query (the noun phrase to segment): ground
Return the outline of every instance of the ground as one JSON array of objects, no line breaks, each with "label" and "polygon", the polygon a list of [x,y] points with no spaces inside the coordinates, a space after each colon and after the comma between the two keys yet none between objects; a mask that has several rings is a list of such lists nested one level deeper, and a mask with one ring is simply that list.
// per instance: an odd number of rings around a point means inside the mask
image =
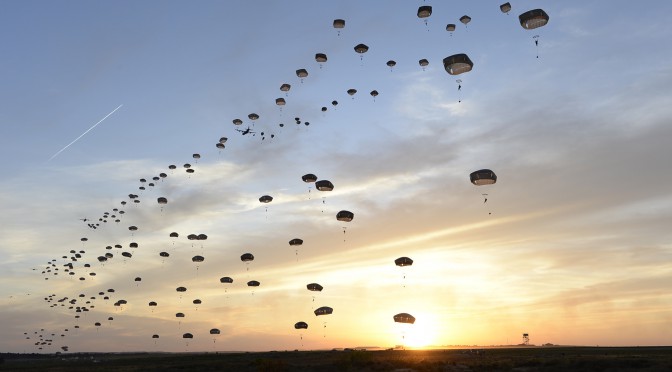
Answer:
[{"label": "ground", "polygon": [[5,371],[105,371],[267,371],[419,371],[599,371],[672,371],[672,347],[572,347],[546,346],[542,347],[510,347],[461,349],[407,350],[352,350],[314,351],[286,351],[251,353],[137,353],[133,354],[91,353],[84,354],[66,353],[61,355],[29,354],[3,354],[0,370]]}]

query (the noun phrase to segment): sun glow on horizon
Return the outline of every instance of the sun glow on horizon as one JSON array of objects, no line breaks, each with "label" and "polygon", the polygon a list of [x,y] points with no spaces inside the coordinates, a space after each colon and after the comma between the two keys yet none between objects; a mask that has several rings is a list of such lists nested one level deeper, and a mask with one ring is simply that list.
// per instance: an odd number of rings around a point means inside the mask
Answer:
[{"label": "sun glow on horizon", "polygon": [[413,348],[425,348],[436,344],[439,336],[437,327],[434,326],[435,323],[432,315],[423,313],[417,315],[415,324],[408,324],[396,323],[395,332],[397,335],[397,341],[395,344]]}]

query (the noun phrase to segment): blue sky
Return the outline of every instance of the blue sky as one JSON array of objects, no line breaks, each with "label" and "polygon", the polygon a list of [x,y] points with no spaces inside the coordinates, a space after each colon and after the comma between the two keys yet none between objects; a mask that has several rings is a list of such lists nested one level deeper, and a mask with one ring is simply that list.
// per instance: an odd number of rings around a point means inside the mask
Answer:
[{"label": "blue sky", "polygon": [[[24,333],[82,327],[42,351],[54,351],[66,344],[74,351],[185,350],[182,332],[195,334],[188,350],[212,350],[211,327],[223,330],[215,345],[222,350],[308,349],[408,343],[413,346],[518,342],[521,333],[530,332],[533,344],[669,345],[672,298],[668,289],[672,274],[669,225],[672,197],[669,192],[670,50],[664,47],[672,32],[665,16],[672,6],[660,0],[643,7],[633,2],[515,1],[510,15],[500,13],[498,2],[452,4],[398,1],[291,2],[245,1],[162,2],[9,1],[0,5],[2,88],[0,113],[4,177],[0,181],[0,268],[3,276],[2,333],[2,351],[38,351]],[[131,304],[123,311],[100,299],[84,319],[75,320],[71,309],[50,307],[43,297],[95,296],[101,289],[113,288]],[[82,249],[96,276],[85,281],[39,274],[50,259],[62,265],[70,249]],[[120,205],[130,192],[140,194],[141,204],[124,206],[122,222],[91,230],[79,218],[96,218]],[[464,52],[474,61],[474,71],[455,77],[444,72],[442,58]],[[540,6],[550,15],[549,25],[531,32],[519,26],[517,15]],[[109,245],[133,242],[141,246],[126,263],[116,249],[114,258],[103,266],[95,260]],[[478,188],[469,182],[469,172],[488,167],[498,174],[498,184]],[[310,191],[300,178],[308,172],[335,183],[333,192]],[[402,331],[391,317],[400,312],[412,313],[418,322]],[[167,172],[167,179],[140,193],[140,179],[155,176]],[[50,158],[121,104],[120,109],[56,157]],[[346,226],[333,218],[342,208],[354,212],[356,218]],[[239,117],[258,134],[242,136],[231,122]],[[194,232],[210,236],[201,249],[183,238]],[[426,26],[416,15],[418,5],[434,5]],[[416,261],[404,274],[392,261],[401,255]],[[314,302],[304,286],[312,281],[325,286]],[[311,310],[318,306],[333,306],[334,315],[316,318]],[[302,343],[292,325],[300,320],[310,324]],[[239,256],[250,251],[257,257],[247,271]],[[286,242],[297,237],[305,240],[297,255]],[[234,284],[224,293],[218,277],[234,276]],[[337,17],[347,21],[339,36],[331,25]],[[371,47],[361,58],[352,48],[361,42]],[[253,294],[243,283],[253,279],[263,283]],[[191,290],[180,300],[173,288],[184,284]],[[197,271],[190,258],[198,253],[206,258]],[[320,69],[314,53],[326,53],[329,59]],[[300,83],[294,71],[306,68],[310,75]],[[204,300],[198,311],[191,308],[192,295]],[[162,262],[157,252],[171,248],[171,258]],[[229,139],[221,152],[214,146],[222,135]],[[257,201],[264,193],[275,197],[267,206]],[[169,200],[162,213],[155,199],[162,196]],[[189,177],[181,166],[191,162],[196,172]],[[465,13],[473,18],[466,28],[458,19]],[[188,315],[179,325],[173,315],[180,310]],[[145,305],[151,299],[160,303],[153,313]],[[447,23],[458,24],[452,36],[444,30]],[[278,89],[283,82],[293,85],[287,95]],[[423,57],[431,62],[423,72],[417,62]],[[274,100],[281,97],[288,102],[280,111]],[[181,234],[174,244],[167,235],[174,230]],[[532,36],[539,35],[538,59]],[[261,117],[253,123],[246,116],[252,112]],[[384,64],[391,59],[398,63],[392,70]],[[140,227],[132,237],[126,227]],[[157,345],[149,336],[162,335]]]}]

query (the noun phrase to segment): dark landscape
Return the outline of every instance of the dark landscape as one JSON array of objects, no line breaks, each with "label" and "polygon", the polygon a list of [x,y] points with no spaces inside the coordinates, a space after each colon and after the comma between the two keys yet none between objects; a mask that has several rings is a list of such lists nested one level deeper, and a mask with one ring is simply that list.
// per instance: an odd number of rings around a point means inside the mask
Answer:
[{"label": "dark landscape", "polygon": [[120,371],[273,371],[434,371],[672,371],[672,347],[559,347],[512,347],[460,349],[406,350],[380,350],[342,349],[326,351],[286,351],[230,353],[81,353],[56,355],[50,354],[2,354],[1,370],[6,371]]}]

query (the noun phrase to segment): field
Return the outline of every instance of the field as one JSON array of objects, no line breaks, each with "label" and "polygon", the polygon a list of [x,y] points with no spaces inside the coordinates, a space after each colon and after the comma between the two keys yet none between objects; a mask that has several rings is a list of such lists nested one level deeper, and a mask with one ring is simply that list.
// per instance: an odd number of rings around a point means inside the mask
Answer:
[{"label": "field", "polygon": [[19,354],[2,354],[1,371],[88,371],[94,369],[98,371],[176,371],[180,370],[201,371],[404,371],[672,371],[672,347],[502,347],[500,348],[412,350],[375,350],[288,351],[249,353],[148,353],[120,354],[108,353],[55,355]]}]

